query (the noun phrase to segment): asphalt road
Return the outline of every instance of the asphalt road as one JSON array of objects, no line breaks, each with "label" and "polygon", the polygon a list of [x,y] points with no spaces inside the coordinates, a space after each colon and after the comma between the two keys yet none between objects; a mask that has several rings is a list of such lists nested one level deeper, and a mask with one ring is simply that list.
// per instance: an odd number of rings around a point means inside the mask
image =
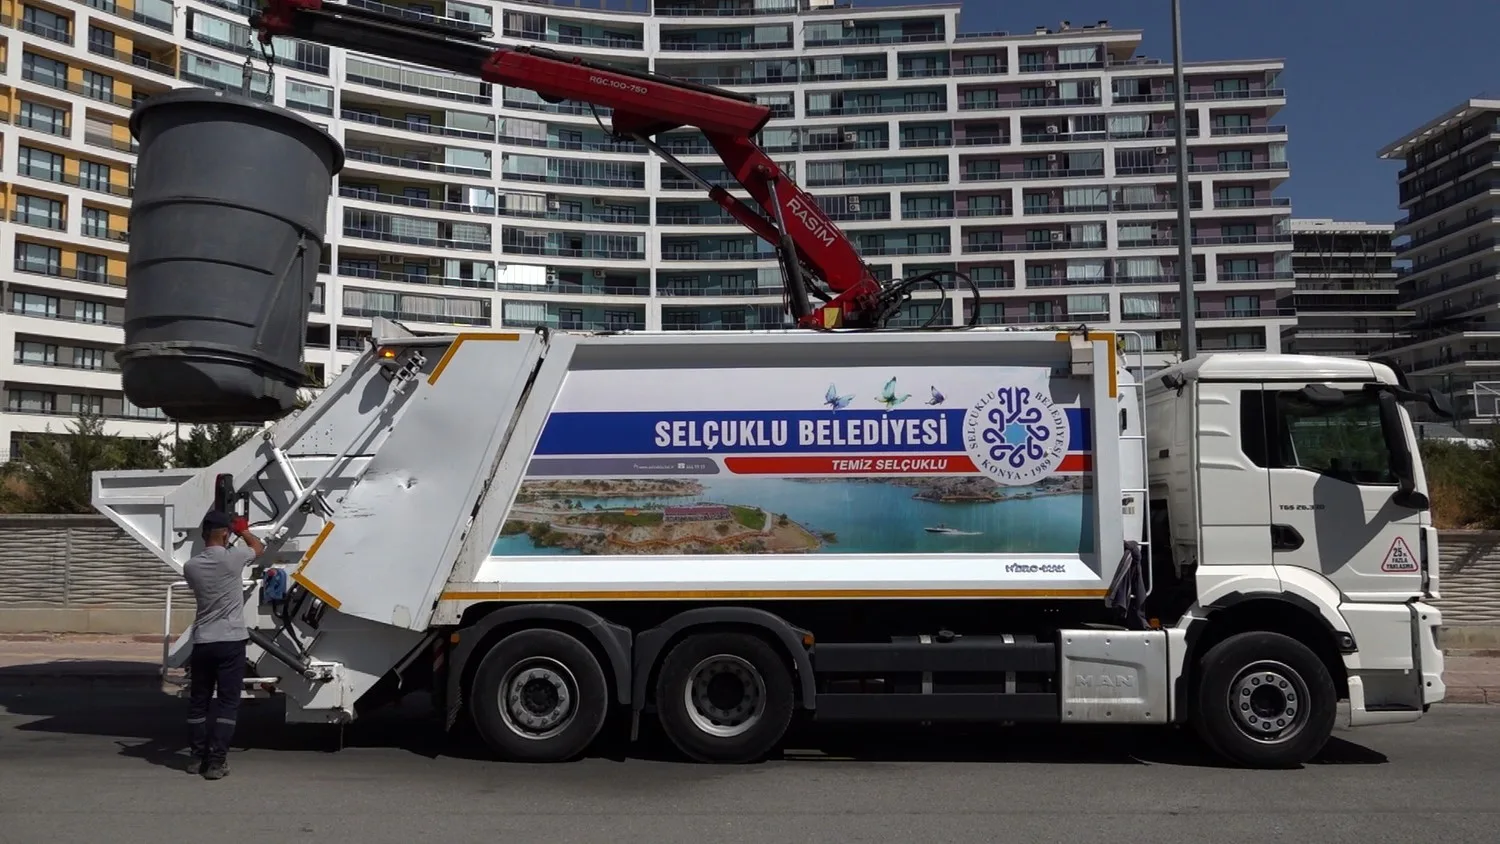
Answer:
[{"label": "asphalt road", "polygon": [[814,733],[785,759],[744,767],[710,767],[673,761],[665,752],[614,753],[560,766],[514,766],[485,761],[462,740],[446,740],[407,711],[381,713],[339,732],[336,728],[287,727],[273,708],[244,712],[230,778],[212,783],[181,771],[182,704],[150,690],[109,685],[0,686],[0,842],[7,844],[70,842],[362,842],[690,842],[1019,842],[1315,842],[1319,844],[1495,842],[1500,803],[1500,707],[1446,706],[1415,725],[1340,732],[1319,763],[1299,771],[1249,772],[1217,767],[1186,738],[1165,730],[986,730],[952,737],[908,730],[883,735]]}]

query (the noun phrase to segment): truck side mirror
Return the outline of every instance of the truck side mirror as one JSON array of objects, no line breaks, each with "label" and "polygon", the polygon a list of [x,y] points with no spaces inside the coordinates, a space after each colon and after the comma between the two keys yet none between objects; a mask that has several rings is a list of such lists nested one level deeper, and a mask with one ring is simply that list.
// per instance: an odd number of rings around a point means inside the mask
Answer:
[{"label": "truck side mirror", "polygon": [[1426,402],[1435,413],[1447,419],[1452,419],[1455,415],[1450,397],[1434,388],[1430,388],[1427,393]]},{"label": "truck side mirror", "polygon": [[1426,509],[1429,505],[1427,497],[1415,490],[1414,459],[1401,418],[1399,401],[1390,391],[1382,391],[1378,396],[1381,426],[1393,473],[1398,481],[1398,490],[1393,499],[1397,505],[1417,509]]}]

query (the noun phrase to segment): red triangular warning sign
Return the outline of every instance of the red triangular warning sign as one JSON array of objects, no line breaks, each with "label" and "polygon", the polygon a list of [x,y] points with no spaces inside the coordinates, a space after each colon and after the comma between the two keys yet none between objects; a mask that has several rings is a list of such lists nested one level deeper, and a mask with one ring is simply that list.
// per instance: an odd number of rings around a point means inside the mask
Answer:
[{"label": "red triangular warning sign", "polygon": [[1403,538],[1398,536],[1393,542],[1385,557],[1381,567],[1381,572],[1394,573],[1410,573],[1419,571],[1419,565],[1409,546]]}]

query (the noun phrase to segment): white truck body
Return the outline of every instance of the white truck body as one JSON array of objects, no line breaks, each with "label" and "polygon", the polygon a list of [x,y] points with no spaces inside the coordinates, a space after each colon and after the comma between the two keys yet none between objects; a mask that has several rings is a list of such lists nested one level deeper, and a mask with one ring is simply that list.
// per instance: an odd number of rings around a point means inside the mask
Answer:
[{"label": "white truck body", "polygon": [[[1316,657],[1357,725],[1414,720],[1443,695],[1438,611],[1421,601],[1437,595],[1437,540],[1425,506],[1397,506],[1397,482],[1368,465],[1343,480],[1294,459],[1311,447],[1296,435],[1286,449],[1246,445],[1246,422],[1282,418],[1244,410],[1245,393],[1282,395],[1310,384],[1359,391],[1397,380],[1388,368],[1366,362],[1276,355],[1209,355],[1143,380],[1129,369],[1112,333],[1002,331],[593,335],[518,331],[421,337],[380,319],[371,348],[305,408],[207,469],[98,473],[94,505],[175,570],[202,546],[198,526],[227,475],[275,564],[299,585],[278,611],[261,601],[258,579],[246,590],[254,684],[285,695],[289,720],[339,722],[426,667],[451,722],[465,703],[496,750],[520,758],[564,757],[593,740],[587,724],[562,737],[529,735],[505,713],[505,678],[486,667],[542,629],[586,644],[612,704],[683,719],[669,734],[698,759],[745,759],[781,738],[776,726],[730,730],[674,705],[675,652],[733,631],[763,637],[785,660],[785,680],[749,656],[729,654],[759,682],[761,713],[783,684],[801,712],[821,720],[1197,722],[1215,748],[1247,765],[1302,761],[1327,738],[1321,713],[1303,737],[1270,738],[1264,717],[1227,736],[1233,708],[1199,689],[1282,679],[1305,686],[1304,703],[1272,703],[1270,715],[1301,723],[1327,703],[1305,662],[1231,678],[1197,666],[1209,648],[1243,634],[1283,635]],[[167,663],[181,666],[191,646],[190,629],[172,647]],[[1355,408],[1311,417],[1337,421],[1375,406],[1353,398]],[[1131,624],[1110,609],[1118,603],[1152,623]],[[576,708],[591,683],[566,685]],[[1404,440],[1416,451],[1410,423],[1401,409]],[[1359,436],[1361,416],[1337,436]],[[1427,490],[1415,461],[1415,494]]]}]

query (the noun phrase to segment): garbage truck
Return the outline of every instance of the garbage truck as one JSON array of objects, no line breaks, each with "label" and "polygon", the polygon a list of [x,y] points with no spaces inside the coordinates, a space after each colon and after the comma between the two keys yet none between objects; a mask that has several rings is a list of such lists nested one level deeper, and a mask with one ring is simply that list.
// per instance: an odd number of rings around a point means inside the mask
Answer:
[{"label": "garbage truck", "polygon": [[[709,763],[749,762],[776,751],[794,722],[1188,725],[1221,757],[1246,767],[1291,767],[1315,757],[1331,735],[1343,700],[1352,726],[1414,722],[1444,695],[1437,537],[1408,407],[1447,409],[1440,395],[1413,391],[1397,366],[1377,360],[1255,353],[1205,354],[1150,373],[1128,334],[1081,326],[1037,332],[975,326],[920,330],[887,327],[915,287],[934,278],[877,282],[846,237],[752,140],[769,111],[735,94],[537,51],[486,46],[466,33],[313,0],[275,0],[251,19],[258,31],[401,57],[611,108],[613,131],[666,154],[650,139],[678,125],[701,128],[750,198],[707,184],[711,197],[778,249],[790,319],[785,331],[620,333],[523,329],[424,331],[378,317],[358,358],[302,407],[301,347],[340,146],[305,118],[244,96],[192,88],[151,97],[131,117],[140,148],[121,372],[130,399],[179,421],[259,424],[258,434],[208,468],[95,473],[93,506],[175,571],[201,547],[200,523],[210,510],[246,518],[268,547],[244,581],[250,664],[243,695],[281,699],[288,722],[341,724],[414,690],[429,693],[446,727],[466,720],[499,758],[541,762],[578,758],[615,722],[634,739],[647,718],[687,757]],[[164,672],[186,664],[192,627],[164,645]]]}]

